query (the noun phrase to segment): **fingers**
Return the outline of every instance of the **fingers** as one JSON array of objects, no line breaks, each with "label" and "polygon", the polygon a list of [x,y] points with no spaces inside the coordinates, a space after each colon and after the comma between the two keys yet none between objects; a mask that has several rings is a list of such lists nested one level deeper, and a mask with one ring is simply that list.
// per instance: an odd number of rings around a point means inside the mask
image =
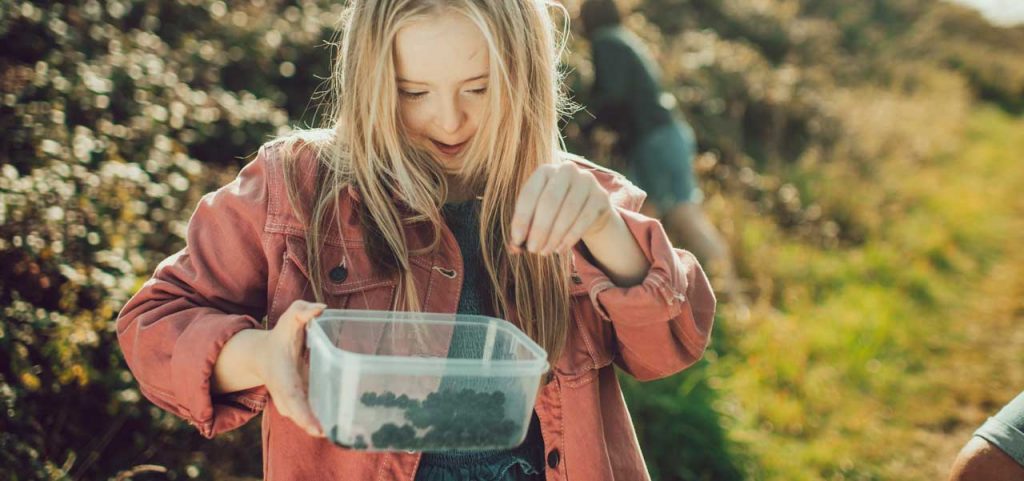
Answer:
[{"label": "fingers", "polygon": [[296,369],[291,366],[283,366],[279,373],[279,377],[274,384],[278,389],[271,389],[271,395],[278,410],[282,415],[290,419],[297,425],[312,436],[323,437],[323,432],[319,422],[313,413],[309,405],[304,387]]},{"label": "fingers", "polygon": [[513,217],[510,250],[514,253],[520,253],[524,244],[529,252],[541,255],[549,255],[556,252],[563,252],[579,242],[595,225],[603,222],[610,210],[608,195],[591,174],[571,164],[543,165],[528,180],[520,194]]},{"label": "fingers", "polygon": [[590,196],[590,184],[585,182],[575,182],[571,185],[553,222],[547,239],[539,250],[539,254],[547,255],[564,249],[560,248],[566,243],[566,236],[586,207]]},{"label": "fingers", "polygon": [[322,303],[312,303],[302,300],[295,300],[281,316],[278,325],[284,322],[292,324],[290,327],[302,328],[311,320],[321,313],[327,306]]},{"label": "fingers", "polygon": [[560,212],[564,201],[573,182],[574,172],[568,168],[561,167],[552,174],[538,200],[527,238],[527,248],[531,253],[544,254],[543,249],[548,242],[556,218]]},{"label": "fingers", "polygon": [[310,408],[306,393],[306,378],[300,371],[304,366],[304,359],[302,353],[306,325],[326,308],[326,304],[295,300],[281,316],[274,330],[278,334],[272,337],[272,352],[268,353],[272,360],[271,372],[266,384],[277,407],[278,411],[312,436],[323,437],[323,432],[321,426]]},{"label": "fingers", "polygon": [[278,400],[278,407],[281,414],[290,419],[298,426],[305,431],[311,436],[316,437],[325,437],[319,422],[308,405],[308,401],[296,395],[288,398],[289,400],[282,403]]},{"label": "fingers", "polygon": [[587,206],[581,212],[572,225],[567,231],[554,251],[563,251],[568,249],[580,241],[587,232],[597,224],[601,223],[601,218],[607,218],[610,212],[610,208],[606,202],[597,195],[591,194]]},{"label": "fingers", "polygon": [[517,250],[526,242],[528,233],[531,228],[535,211],[541,195],[548,181],[549,169],[542,167],[533,173],[524,185],[518,197],[511,225],[511,236],[512,248]]}]

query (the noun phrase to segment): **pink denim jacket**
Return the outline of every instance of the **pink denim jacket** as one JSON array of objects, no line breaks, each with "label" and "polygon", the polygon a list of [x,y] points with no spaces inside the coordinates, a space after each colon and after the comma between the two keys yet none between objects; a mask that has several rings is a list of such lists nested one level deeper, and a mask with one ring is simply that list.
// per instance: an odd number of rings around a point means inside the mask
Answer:
[{"label": "pink denim jacket", "polygon": [[[160,263],[153,275],[120,311],[116,332],[127,363],[148,400],[195,425],[205,437],[237,428],[262,412],[263,472],[266,480],[330,480],[413,481],[420,455],[414,452],[370,453],[340,448],[326,439],[313,437],[279,414],[264,387],[223,395],[211,395],[210,384],[214,364],[225,341],[244,328],[270,328],[296,298],[312,301],[305,258],[305,230],[288,205],[281,163],[296,162],[307,187],[312,184],[313,155],[308,145],[286,154],[279,141],[265,145],[233,182],[203,197],[188,224],[187,247]],[[643,283],[627,288],[615,286],[604,273],[574,249],[572,320],[566,347],[539,392],[535,408],[541,423],[549,481],[642,481],[649,477],[612,364],[641,380],[654,380],[679,372],[700,359],[709,341],[716,301],[702,268],[689,252],[673,248],[659,221],[637,214],[646,194],[615,173],[582,160],[573,160],[579,168],[591,171],[606,189],[652,266]],[[376,274],[365,251],[357,210],[358,195],[349,188],[336,205],[342,224],[327,234],[323,252],[328,308],[387,310],[395,293],[395,280]],[[463,276],[460,251],[452,233],[445,229],[440,249],[411,259],[422,307],[428,312],[453,313],[457,308]],[[410,226],[406,236],[414,246],[426,243],[426,230]]]}]

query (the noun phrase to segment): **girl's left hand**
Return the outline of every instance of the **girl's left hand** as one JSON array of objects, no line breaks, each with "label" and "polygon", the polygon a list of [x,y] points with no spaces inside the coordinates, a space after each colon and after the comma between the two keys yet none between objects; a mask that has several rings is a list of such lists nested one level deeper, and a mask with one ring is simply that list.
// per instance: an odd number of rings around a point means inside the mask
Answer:
[{"label": "girl's left hand", "polygon": [[602,230],[615,213],[608,194],[591,173],[567,162],[558,164],[547,164],[538,168],[526,182],[517,200],[511,227],[511,253],[521,253],[523,248],[534,254],[547,255],[568,250],[585,237]]}]

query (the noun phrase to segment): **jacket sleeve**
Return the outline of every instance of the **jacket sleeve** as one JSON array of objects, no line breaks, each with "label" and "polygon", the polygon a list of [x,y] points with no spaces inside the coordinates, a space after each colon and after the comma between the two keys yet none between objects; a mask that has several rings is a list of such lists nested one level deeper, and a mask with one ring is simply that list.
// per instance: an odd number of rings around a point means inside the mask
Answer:
[{"label": "jacket sleeve", "polygon": [[214,396],[210,392],[214,364],[224,344],[236,333],[246,328],[260,328],[266,308],[267,263],[263,243],[268,204],[266,173],[266,148],[261,148],[255,159],[244,167],[234,181],[202,198],[188,223],[186,246],[160,263],[152,276],[120,311],[117,321],[117,337],[129,368],[139,383],[142,394],[160,407],[195,425],[203,436],[209,438],[242,425],[261,411],[267,399],[266,390],[262,386],[238,392]]},{"label": "jacket sleeve", "polygon": [[651,266],[643,282],[632,287],[619,287],[598,267],[584,256],[576,256],[576,269],[587,285],[596,310],[605,321],[611,322],[615,336],[615,363],[640,381],[659,379],[674,374],[688,367],[701,358],[709,342],[715,312],[716,300],[709,282],[700,264],[690,252],[673,247],[659,221],[637,213],[646,194],[617,174],[595,172],[602,184],[610,191],[613,202]]}]

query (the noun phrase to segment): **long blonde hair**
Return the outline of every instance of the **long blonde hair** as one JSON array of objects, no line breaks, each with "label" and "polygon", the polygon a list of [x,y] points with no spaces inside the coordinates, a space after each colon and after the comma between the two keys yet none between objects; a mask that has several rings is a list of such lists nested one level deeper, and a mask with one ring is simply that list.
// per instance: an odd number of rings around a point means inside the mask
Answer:
[{"label": "long blonde hair", "polygon": [[[564,348],[570,317],[569,275],[571,259],[561,256],[510,255],[507,249],[514,206],[524,182],[542,164],[562,161],[565,154],[556,122],[569,106],[562,94],[562,75],[557,66],[568,32],[564,7],[545,0],[353,0],[342,19],[342,38],[331,81],[330,140],[312,143],[317,149],[319,172],[310,216],[306,216],[308,269],[316,299],[322,303],[324,279],[319,261],[325,223],[341,192],[348,186],[358,191],[365,243],[378,268],[398,278],[395,309],[417,310],[421,308],[411,269],[410,252],[403,226],[426,222],[432,226],[433,239],[425,249],[438,248],[444,221],[439,211],[448,191],[446,173],[482,194],[480,233],[483,261],[490,281],[493,305],[499,317],[509,318],[514,308],[516,324],[547,351],[552,364]],[[467,147],[466,160],[459,172],[447,172],[427,153],[403,138],[392,48],[398,31],[409,23],[445,11],[459,12],[475,23],[485,37],[490,53],[488,113]],[[301,206],[292,163],[285,161],[288,190],[293,207]],[[549,8],[559,9],[564,19],[560,31],[556,29]]]}]

